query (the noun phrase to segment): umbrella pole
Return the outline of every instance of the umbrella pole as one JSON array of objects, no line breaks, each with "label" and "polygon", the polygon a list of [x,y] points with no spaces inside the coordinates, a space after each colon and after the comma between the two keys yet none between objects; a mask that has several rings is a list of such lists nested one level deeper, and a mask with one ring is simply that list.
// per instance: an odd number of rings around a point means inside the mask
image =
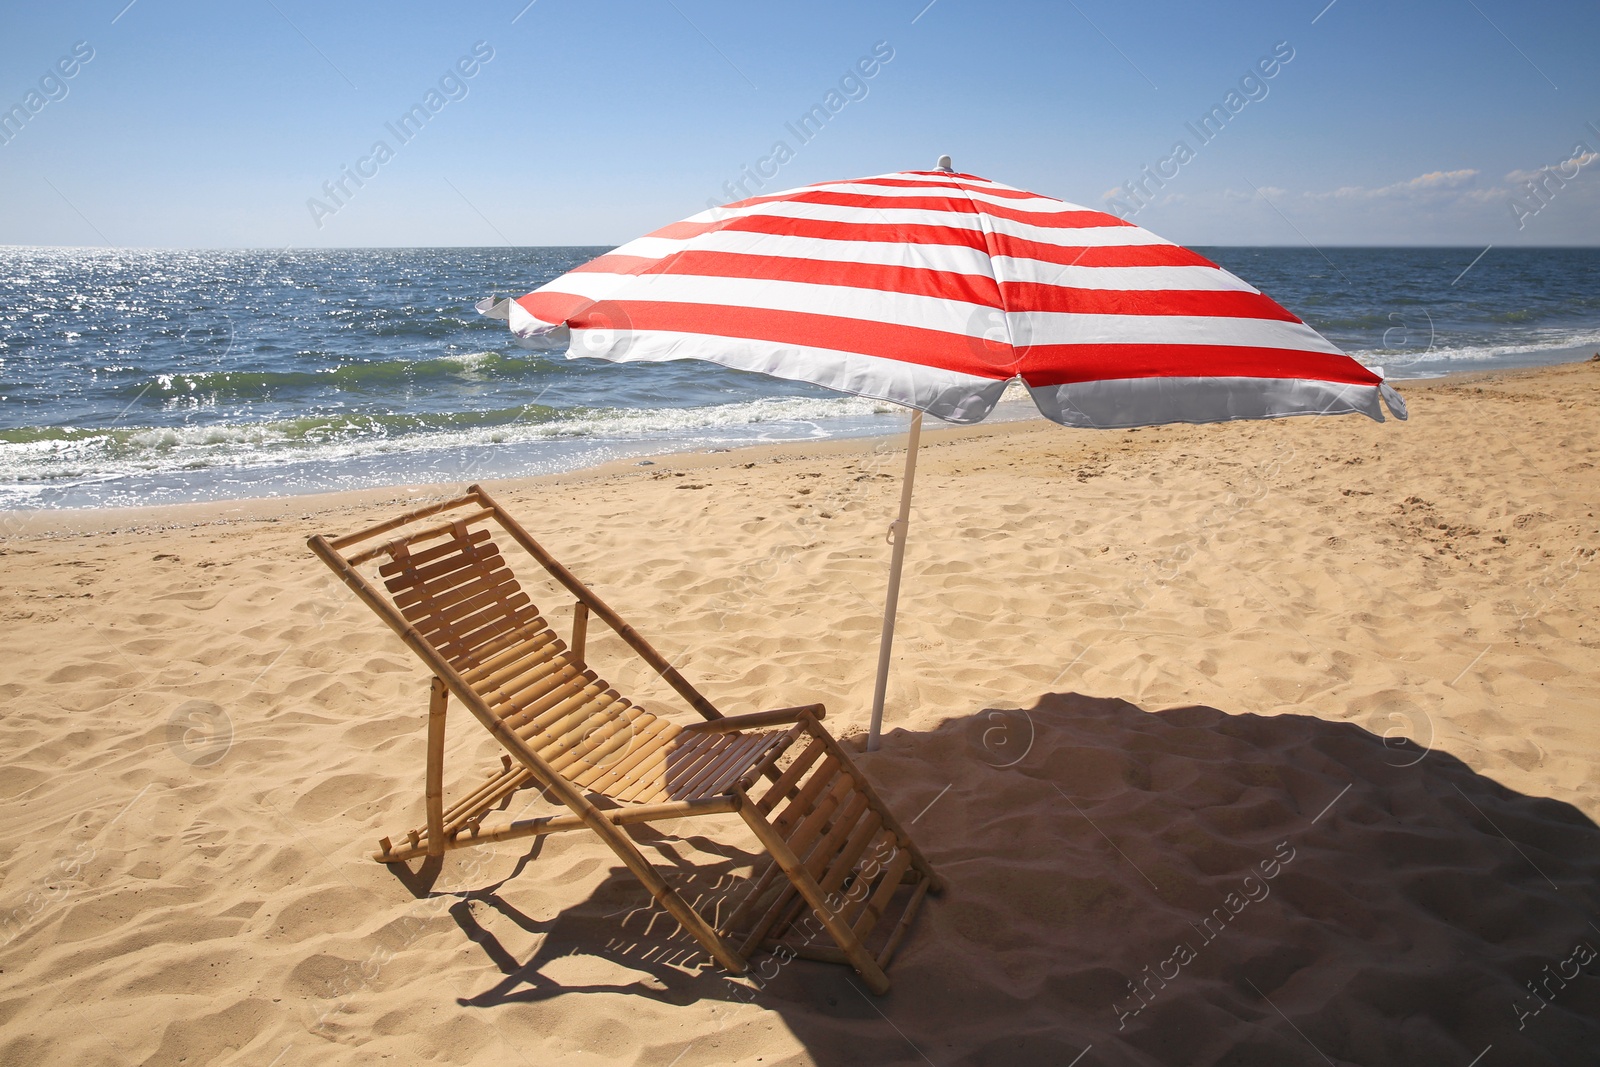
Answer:
[{"label": "umbrella pole", "polygon": [[881,637],[873,703],[866,750],[875,751],[878,747],[890,664],[899,589],[909,523],[910,509],[923,413],[914,409],[909,431],[907,452],[897,521],[891,527],[893,548]]}]

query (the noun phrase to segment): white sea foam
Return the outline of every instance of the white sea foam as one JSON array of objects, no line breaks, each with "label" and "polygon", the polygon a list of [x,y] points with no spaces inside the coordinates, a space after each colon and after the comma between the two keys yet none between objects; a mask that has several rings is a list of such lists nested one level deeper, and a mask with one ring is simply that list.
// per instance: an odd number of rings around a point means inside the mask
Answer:
[{"label": "white sea foam", "polygon": [[1517,356],[1555,355],[1600,345],[1600,331],[1562,331],[1515,344],[1474,344],[1460,345],[1436,344],[1425,347],[1350,352],[1354,357],[1367,366],[1382,366],[1390,376],[1404,376],[1409,369],[1411,377],[1433,376],[1496,362],[1518,365],[1541,362],[1537,360],[1514,360]]},{"label": "white sea foam", "polygon": [[222,467],[261,467],[310,462],[334,464],[372,455],[522,444],[568,438],[599,438],[623,441],[664,438],[684,447],[830,437],[830,424],[899,410],[890,404],[859,398],[769,398],[700,408],[605,409],[552,420],[396,433],[376,421],[364,426],[359,419],[320,425],[318,420],[141,428],[120,432],[86,432],[80,436],[0,444],[0,483],[58,482],[121,476],[145,472],[195,470]]}]

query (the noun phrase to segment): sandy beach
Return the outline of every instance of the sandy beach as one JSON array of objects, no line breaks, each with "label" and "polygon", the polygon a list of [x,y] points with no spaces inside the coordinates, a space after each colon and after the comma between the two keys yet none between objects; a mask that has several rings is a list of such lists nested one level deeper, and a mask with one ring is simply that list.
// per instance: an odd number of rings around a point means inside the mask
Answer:
[{"label": "sandy beach", "polygon": [[[1592,1062],[1600,1045],[1600,634],[1591,609],[1600,601],[1600,362],[1404,385],[1411,421],[1379,425],[1358,417],[1090,432],[1033,422],[930,431],[924,438],[883,747],[859,760],[950,885],[923,911],[876,999],[844,968],[799,960],[732,982],[710,967],[596,838],[578,833],[453,853],[431,891],[369,858],[378,838],[420,824],[428,676],[421,663],[305,549],[308,534],[349,532],[469,483],[470,469],[451,485],[135,511],[5,513],[1,518],[0,685],[0,1064],[309,1064],[1248,1064],[1569,1065]],[[670,457],[491,487],[532,532],[729,713],[823,701],[834,733],[859,745],[867,719],[903,438]],[[748,876],[757,846],[734,816],[636,830],[635,838],[693,900],[712,901]],[[664,713],[692,714],[602,632],[590,650],[613,682]],[[499,765],[491,738],[459,712],[451,725],[446,791]],[[565,597],[547,597],[558,630],[571,615]]]}]

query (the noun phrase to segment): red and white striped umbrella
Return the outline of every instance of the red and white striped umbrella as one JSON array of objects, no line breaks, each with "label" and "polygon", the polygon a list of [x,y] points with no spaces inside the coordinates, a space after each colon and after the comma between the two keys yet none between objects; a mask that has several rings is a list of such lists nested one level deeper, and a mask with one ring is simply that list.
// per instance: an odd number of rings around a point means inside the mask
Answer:
[{"label": "red and white striped umbrella", "polygon": [[698,214],[630,242],[522,296],[500,310],[523,342],[621,362],[695,358],[902,404],[952,422],[973,423],[989,414],[1010,380],[1021,379],[1046,417],[1074,427],[1120,428],[1155,424],[1359,412],[1381,421],[1380,394],[1396,417],[1404,418],[1403,402],[1379,375],[1348,357],[1279,304],[1203,257],[1115,216],[966,174],[916,171],[817,185],[750,199]]},{"label": "red and white striped umbrella", "polygon": [[1044,416],[1067,426],[1105,428],[1358,412],[1383,421],[1381,401],[1398,419],[1407,417],[1401,397],[1381,379],[1253,287],[1199,255],[1115,216],[951,170],[945,156],[937,169],[825,183],[749,199],[689,217],[624,245],[512,301],[482,301],[479,310],[504,319],[525,346],[568,349],[570,356],[642,363],[692,358],[903,404],[914,410],[894,545],[869,740],[875,749],[882,715],[922,411],[957,424],[988,416],[1011,381],[1021,379]]}]

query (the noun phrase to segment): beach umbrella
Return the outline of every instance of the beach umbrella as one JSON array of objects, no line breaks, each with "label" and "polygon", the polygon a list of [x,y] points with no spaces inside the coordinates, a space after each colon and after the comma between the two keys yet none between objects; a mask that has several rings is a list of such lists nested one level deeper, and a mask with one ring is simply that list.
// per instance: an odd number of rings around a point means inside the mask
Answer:
[{"label": "beach umbrella", "polygon": [[514,300],[486,299],[477,309],[499,319],[528,347],[566,349],[569,355],[635,363],[695,358],[904,405],[913,412],[887,592],[868,745],[875,749],[881,726],[922,413],[955,423],[976,423],[991,412],[1009,383],[1021,380],[1044,416],[1066,426],[1103,429],[1357,412],[1382,422],[1382,405],[1403,420],[1404,402],[1379,374],[1355,361],[1260,291],[1197,254],[1116,216],[959,172],[942,156],[936,170],[900,172],[761,195],[697,214],[625,244]]}]

